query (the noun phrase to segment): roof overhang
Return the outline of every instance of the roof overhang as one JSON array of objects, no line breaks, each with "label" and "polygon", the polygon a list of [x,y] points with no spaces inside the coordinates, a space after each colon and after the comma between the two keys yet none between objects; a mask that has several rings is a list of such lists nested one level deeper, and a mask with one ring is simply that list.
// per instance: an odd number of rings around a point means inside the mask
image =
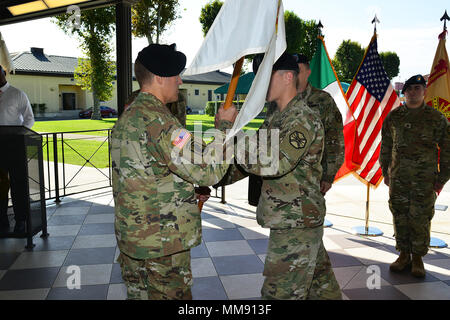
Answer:
[{"label": "roof overhang", "polygon": [[[4,25],[22,22],[54,16],[61,14],[66,13],[69,6],[74,5],[78,6],[81,10],[85,10],[108,6],[120,3],[127,3],[132,4],[138,0],[55,0],[2,0],[0,3],[0,25]],[[42,10],[26,13],[21,13],[14,16],[11,12],[11,7],[23,5],[39,5],[35,9],[41,8]],[[54,3],[59,3],[65,3],[65,5],[58,7],[52,7]]]}]

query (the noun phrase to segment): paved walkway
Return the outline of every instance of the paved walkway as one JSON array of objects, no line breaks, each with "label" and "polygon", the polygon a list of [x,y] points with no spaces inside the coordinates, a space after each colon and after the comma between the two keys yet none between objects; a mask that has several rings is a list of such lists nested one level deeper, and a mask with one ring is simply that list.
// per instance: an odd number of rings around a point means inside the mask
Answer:
[{"label": "paved walkway", "polygon": [[[0,239],[0,299],[77,299],[120,300],[126,298],[126,291],[116,259],[118,254],[114,232],[114,204],[110,189],[100,193],[87,193],[65,198],[60,206],[48,201],[47,212],[50,237],[45,240],[37,235],[34,240],[36,246],[33,251],[24,250],[26,239]],[[422,280],[412,277],[409,273],[395,274],[389,272],[389,264],[396,259],[391,215],[387,206],[387,187],[381,186],[370,194],[370,225],[380,228],[385,234],[380,237],[371,238],[352,235],[352,227],[364,225],[366,195],[367,189],[352,177],[348,177],[334,185],[327,197],[327,219],[333,223],[333,227],[325,229],[324,242],[345,299],[355,300],[450,299],[450,248],[432,249],[425,258],[426,278]],[[195,300],[238,299],[258,299],[264,278],[262,274],[268,239],[268,230],[259,227],[255,219],[255,208],[246,204],[247,190],[247,179],[225,189],[227,204],[221,204],[218,198],[212,198],[205,204],[202,214],[203,238],[202,244],[192,250],[192,268],[194,277],[193,296]],[[432,226],[432,234],[450,243],[450,209],[437,211]],[[67,283],[73,273],[69,267],[75,265],[81,269],[81,288],[72,290],[67,289]],[[448,184],[438,199],[437,204],[450,205],[450,188]],[[378,283],[373,276],[374,269],[381,276]],[[368,284],[377,288],[368,289]]]}]

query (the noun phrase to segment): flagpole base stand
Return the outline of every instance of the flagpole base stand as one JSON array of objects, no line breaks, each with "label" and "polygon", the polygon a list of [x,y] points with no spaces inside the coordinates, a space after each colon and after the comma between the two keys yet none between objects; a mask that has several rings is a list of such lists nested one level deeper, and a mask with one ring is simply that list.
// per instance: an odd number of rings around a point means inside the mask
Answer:
[{"label": "flagpole base stand", "polygon": [[379,229],[375,227],[370,227],[366,229],[366,227],[364,226],[359,226],[357,227],[353,227],[352,229],[352,233],[357,235],[374,237],[383,235],[383,232]]},{"label": "flagpole base stand", "polygon": [[438,238],[431,237],[429,247],[432,248],[446,248],[448,246],[446,242]]},{"label": "flagpole base stand", "polygon": [[323,225],[324,228],[328,228],[333,226],[333,225],[330,221],[329,222],[326,218]]}]

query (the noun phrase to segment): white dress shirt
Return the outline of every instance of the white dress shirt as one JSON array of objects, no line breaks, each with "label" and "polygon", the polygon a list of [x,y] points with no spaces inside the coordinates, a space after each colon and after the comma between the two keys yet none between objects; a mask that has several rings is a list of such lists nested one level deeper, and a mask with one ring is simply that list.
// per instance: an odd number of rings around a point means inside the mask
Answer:
[{"label": "white dress shirt", "polygon": [[8,82],[2,87],[0,87],[0,125],[22,125],[30,129],[35,123],[33,112],[28,98],[24,92],[12,86]]}]

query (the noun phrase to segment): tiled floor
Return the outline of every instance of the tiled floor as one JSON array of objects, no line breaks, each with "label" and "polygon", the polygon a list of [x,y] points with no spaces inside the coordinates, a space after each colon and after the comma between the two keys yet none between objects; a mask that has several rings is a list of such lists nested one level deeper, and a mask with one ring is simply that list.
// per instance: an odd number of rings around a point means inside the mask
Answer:
[{"label": "tiled floor", "polygon": [[[34,240],[35,248],[31,252],[24,249],[26,239],[0,239],[0,299],[75,299],[120,300],[126,298],[126,291],[117,262],[118,251],[114,234],[114,211],[111,191],[102,194],[78,199],[65,199],[58,207],[50,202],[47,211],[50,237],[44,240],[37,235]],[[267,246],[269,230],[258,227],[255,218],[254,209],[235,199],[228,199],[229,203],[224,205],[212,197],[205,205],[202,213],[203,239],[201,245],[192,250],[192,268],[194,279],[193,298],[197,300],[258,299],[264,278],[262,274]],[[344,299],[357,300],[396,299],[441,299],[450,300],[450,249],[433,249],[424,259],[427,272],[426,278],[422,280],[414,278],[407,272],[396,274],[389,272],[389,264],[396,259],[395,242],[388,232],[383,237],[369,238],[354,235],[349,232],[349,226],[355,226],[356,220],[329,213],[326,218],[333,223],[333,227],[324,229],[324,242],[329,254],[336,277],[341,287]],[[79,266],[82,286],[78,289],[68,289],[75,273],[71,266]],[[374,277],[374,273],[379,274],[381,278]]]}]

